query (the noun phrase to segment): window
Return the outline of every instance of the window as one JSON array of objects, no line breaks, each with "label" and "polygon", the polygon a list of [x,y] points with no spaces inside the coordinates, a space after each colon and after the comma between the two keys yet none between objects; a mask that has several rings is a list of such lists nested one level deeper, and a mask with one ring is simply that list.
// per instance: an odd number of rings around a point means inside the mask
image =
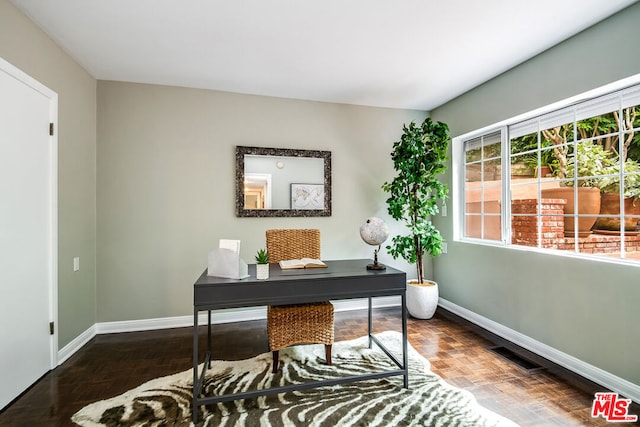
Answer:
[{"label": "window", "polygon": [[524,120],[508,122],[482,132],[458,138],[453,142],[462,146],[462,157],[457,164],[463,165],[460,193],[462,201],[461,227],[457,234],[464,240],[512,246],[527,246],[545,250],[562,251],[593,257],[615,258],[640,263],[640,85],[562,107]]},{"label": "window", "polygon": [[464,207],[465,220],[464,237],[496,241],[502,241],[502,214],[501,210],[502,190],[502,133],[497,131],[464,142],[465,161],[464,165],[465,185],[465,200]]}]

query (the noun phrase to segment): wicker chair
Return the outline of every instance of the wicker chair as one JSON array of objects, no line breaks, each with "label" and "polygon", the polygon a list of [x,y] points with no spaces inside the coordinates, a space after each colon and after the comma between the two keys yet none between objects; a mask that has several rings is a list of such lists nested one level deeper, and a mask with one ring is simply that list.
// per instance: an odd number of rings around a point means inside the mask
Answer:
[{"label": "wicker chair", "polygon": [[[267,310],[267,328],[270,349],[273,355],[273,373],[278,372],[279,356],[279,350],[291,345],[305,343],[318,343],[325,344],[326,364],[331,365],[331,350],[334,339],[334,309],[330,301],[325,302],[289,305],[269,306]],[[320,232],[316,229],[274,229],[266,231],[266,244],[270,263],[276,263],[282,260],[305,258],[303,257],[320,259]]]}]

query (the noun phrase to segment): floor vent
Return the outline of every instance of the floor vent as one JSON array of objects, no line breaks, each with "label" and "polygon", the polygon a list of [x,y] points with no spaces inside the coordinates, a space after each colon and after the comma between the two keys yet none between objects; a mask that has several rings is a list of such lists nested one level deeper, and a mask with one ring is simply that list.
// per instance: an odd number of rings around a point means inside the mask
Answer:
[{"label": "floor vent", "polygon": [[509,361],[513,363],[528,373],[534,373],[545,369],[544,367],[530,360],[524,358],[520,356],[511,350],[505,347],[501,346],[494,347],[490,347],[489,350],[494,353]]}]

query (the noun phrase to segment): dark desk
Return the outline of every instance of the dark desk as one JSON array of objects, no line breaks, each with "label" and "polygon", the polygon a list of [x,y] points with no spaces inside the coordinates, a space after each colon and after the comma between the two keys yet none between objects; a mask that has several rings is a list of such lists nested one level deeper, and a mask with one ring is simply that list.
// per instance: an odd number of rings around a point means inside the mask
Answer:
[{"label": "dark desk", "polygon": [[[327,261],[328,268],[283,270],[276,264],[270,264],[270,278],[265,280],[256,280],[254,264],[249,266],[250,277],[243,279],[227,279],[208,276],[206,269],[194,284],[193,374],[193,421],[197,423],[197,408],[201,405],[231,400],[248,398],[316,387],[400,375],[404,376],[404,388],[408,387],[407,324],[406,301],[406,276],[404,272],[389,267],[382,271],[367,270],[366,266],[371,260],[343,260],[339,261]],[[399,369],[337,379],[312,382],[240,393],[216,396],[200,397],[206,371],[211,362],[211,310],[230,308],[304,303],[353,298],[368,298],[368,323],[369,347],[374,342],[387,354]],[[402,311],[403,355],[402,362],[389,352],[372,334],[372,297],[401,295]],[[200,311],[208,311],[208,349],[205,355],[202,373],[198,373],[199,356],[198,345],[198,319]]]}]

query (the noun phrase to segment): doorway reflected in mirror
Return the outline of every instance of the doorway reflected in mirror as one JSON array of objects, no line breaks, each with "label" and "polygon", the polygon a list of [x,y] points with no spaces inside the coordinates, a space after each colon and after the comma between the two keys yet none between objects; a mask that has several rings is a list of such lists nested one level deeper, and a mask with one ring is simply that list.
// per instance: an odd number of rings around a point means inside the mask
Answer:
[{"label": "doorway reflected in mirror", "polygon": [[245,172],[244,187],[244,205],[245,209],[271,209],[272,203],[271,199],[272,175],[263,173],[249,173]]}]

